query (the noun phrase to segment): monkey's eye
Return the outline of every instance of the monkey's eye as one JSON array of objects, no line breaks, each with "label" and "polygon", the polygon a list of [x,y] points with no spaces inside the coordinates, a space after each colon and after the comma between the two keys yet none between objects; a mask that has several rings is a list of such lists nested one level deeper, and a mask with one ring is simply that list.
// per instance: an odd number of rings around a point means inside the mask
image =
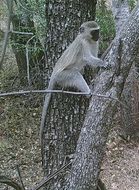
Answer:
[{"label": "monkey's eye", "polygon": [[92,37],[92,38],[94,41],[98,41],[99,37],[99,29],[95,29],[97,30],[92,30],[90,33]]},{"label": "monkey's eye", "polygon": [[85,29],[84,27],[80,27],[79,32],[82,33],[86,30]]}]

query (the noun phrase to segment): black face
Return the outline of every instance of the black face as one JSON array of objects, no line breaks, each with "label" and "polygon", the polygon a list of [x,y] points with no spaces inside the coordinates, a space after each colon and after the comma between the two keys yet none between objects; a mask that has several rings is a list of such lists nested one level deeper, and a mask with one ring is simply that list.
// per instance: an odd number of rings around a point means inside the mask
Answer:
[{"label": "black face", "polygon": [[90,33],[92,37],[92,40],[97,41],[98,41],[99,37],[99,29],[95,29],[97,30],[92,30]]}]

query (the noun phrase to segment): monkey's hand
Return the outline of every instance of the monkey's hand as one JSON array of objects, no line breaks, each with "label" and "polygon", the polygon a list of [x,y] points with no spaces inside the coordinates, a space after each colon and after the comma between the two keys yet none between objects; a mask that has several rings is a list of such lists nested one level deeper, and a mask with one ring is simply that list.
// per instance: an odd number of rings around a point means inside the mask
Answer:
[{"label": "monkey's hand", "polygon": [[89,52],[86,56],[86,53],[83,57],[83,60],[86,64],[91,66],[92,67],[100,67],[104,65],[104,64],[103,60],[99,59],[100,58],[95,57],[90,53]]},{"label": "monkey's hand", "polygon": [[93,61],[95,61],[94,65],[96,65],[98,67],[104,67],[104,61],[98,58],[94,58],[96,59]]},{"label": "monkey's hand", "polygon": [[102,60],[98,58],[95,58],[93,61],[93,62],[92,66],[101,68],[102,69],[107,70],[111,69],[112,66],[109,64],[104,64],[106,63]]},{"label": "monkey's hand", "polygon": [[94,57],[95,59],[93,61],[93,66],[96,67],[104,67],[104,61],[98,58]]}]

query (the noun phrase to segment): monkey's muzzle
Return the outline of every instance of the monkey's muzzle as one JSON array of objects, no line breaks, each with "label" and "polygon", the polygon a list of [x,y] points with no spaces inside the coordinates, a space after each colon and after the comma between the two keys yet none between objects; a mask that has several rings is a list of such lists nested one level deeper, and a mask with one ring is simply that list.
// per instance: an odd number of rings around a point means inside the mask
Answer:
[{"label": "monkey's muzzle", "polygon": [[98,41],[99,37],[99,29],[95,30],[92,30],[90,33],[92,37],[92,40],[97,41]]}]

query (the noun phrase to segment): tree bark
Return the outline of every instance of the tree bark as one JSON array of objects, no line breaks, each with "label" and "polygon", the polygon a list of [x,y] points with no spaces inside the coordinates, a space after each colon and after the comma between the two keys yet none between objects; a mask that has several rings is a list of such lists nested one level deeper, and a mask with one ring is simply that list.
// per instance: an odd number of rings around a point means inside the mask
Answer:
[{"label": "tree bark", "polygon": [[[87,108],[89,104],[89,98],[81,96],[68,95],[62,94],[55,94],[52,96],[52,100],[49,107],[48,113],[46,117],[45,128],[43,132],[42,143],[42,151],[43,167],[45,175],[48,175],[52,173],[62,166],[66,157],[71,154],[75,152],[76,145],[80,131],[80,129],[83,123]],[[48,86],[50,76],[51,76],[52,69],[57,60],[66,48],[75,38],[78,32],[80,25],[85,21],[90,20],[94,20],[95,17],[96,1],[88,0],[87,1],[83,0],[76,1],[72,0],[64,0],[58,1],[50,0],[46,0],[46,9],[47,31],[46,45],[47,55],[47,63],[45,71],[46,81],[46,86]],[[47,186],[48,189],[61,189],[62,184],[65,174],[66,173],[61,173],[58,177],[51,181]],[[86,80],[89,82],[92,78],[92,70],[86,68]]]},{"label": "tree bark", "polygon": [[120,31],[123,25],[128,18],[130,14],[129,11],[128,1],[126,0],[112,0],[112,10],[115,21],[116,30],[116,34]]},{"label": "tree bark", "polygon": [[[126,84],[125,84],[123,93],[122,98],[122,102],[130,108],[131,109],[123,109],[122,105],[120,109],[121,115],[120,113],[121,127],[121,136],[125,138],[126,139],[129,137],[133,136],[134,137],[139,137],[139,127],[138,129],[139,123],[139,119],[138,121],[139,113],[139,106],[138,108],[139,100],[138,95],[139,91],[138,88],[139,84],[136,76],[137,70],[134,64],[126,81]],[[113,13],[115,20],[116,29],[116,33],[118,33],[124,23],[125,23],[129,16],[130,15],[128,1],[126,0],[113,0],[112,6]],[[136,63],[138,62],[136,58],[135,64]],[[139,51],[136,53],[139,54]]]},{"label": "tree bark", "polygon": [[[96,97],[92,97],[91,102],[89,106],[83,127],[81,130],[80,136],[78,141],[74,160],[72,165],[71,172],[68,177],[64,188],[62,189],[69,190],[95,190],[97,186],[97,182],[100,171],[101,164],[105,150],[107,138],[109,133],[112,128],[112,124],[113,118],[117,110],[118,105],[119,105],[118,101]],[[135,10],[121,30],[115,40],[110,51],[105,59],[105,63],[113,65],[113,69],[104,72],[100,74],[95,81],[94,93],[104,94],[120,100],[124,85],[130,71],[131,67],[135,60],[137,49],[139,42],[139,6],[137,6]],[[129,109],[126,106],[125,109]]]}]

